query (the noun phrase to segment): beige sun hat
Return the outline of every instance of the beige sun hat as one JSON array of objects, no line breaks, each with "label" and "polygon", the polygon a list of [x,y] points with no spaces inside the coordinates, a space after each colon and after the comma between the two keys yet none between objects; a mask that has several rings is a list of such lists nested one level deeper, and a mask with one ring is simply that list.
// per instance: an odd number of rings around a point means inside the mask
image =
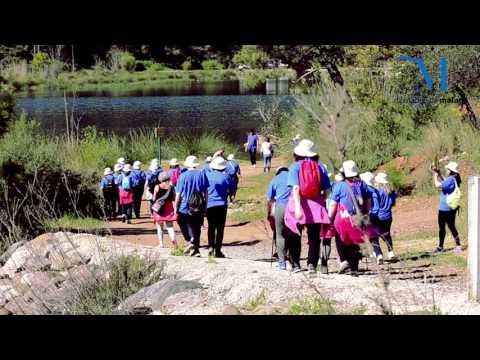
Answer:
[{"label": "beige sun hat", "polygon": [[299,142],[299,143],[294,149],[294,153],[299,156],[306,157],[311,157],[315,156],[319,153],[318,152],[314,144],[311,140],[304,139]]},{"label": "beige sun hat", "polygon": [[212,160],[213,159],[212,156],[207,156],[205,160],[205,163],[210,163]]},{"label": "beige sun hat", "polygon": [[115,164],[114,166],[114,170],[115,172],[119,172],[123,169],[122,168],[120,164]]},{"label": "beige sun hat", "polygon": [[104,176],[111,175],[113,174],[113,172],[111,168],[110,167],[106,167],[108,168],[105,168],[104,172]]},{"label": "beige sun hat", "polygon": [[177,158],[172,158],[169,163],[170,166],[175,166],[179,165],[179,162]]},{"label": "beige sun hat", "polygon": [[235,158],[234,154],[229,154],[227,158],[227,160],[230,160],[228,161],[233,160],[235,159]]},{"label": "beige sun hat", "polygon": [[195,168],[199,166],[200,164],[198,158],[195,156],[191,155],[187,157],[184,162],[184,166],[188,168]]},{"label": "beige sun hat", "polygon": [[451,171],[455,173],[459,173],[459,169],[458,168],[459,166],[457,162],[450,161],[445,167],[446,169]]},{"label": "beige sun hat", "polygon": [[136,170],[140,170],[142,163],[139,161],[135,161],[133,165],[133,169]]},{"label": "beige sun hat", "polygon": [[344,178],[342,174],[338,173],[337,173],[334,178],[336,182],[340,182],[344,180]]},{"label": "beige sun hat", "polygon": [[130,172],[131,170],[131,165],[129,164],[125,164],[123,168],[123,171],[126,172]]},{"label": "beige sun hat", "polygon": [[370,172],[366,172],[361,174],[360,175],[361,180],[365,182],[367,185],[372,186],[373,186],[372,180],[375,178],[374,174]]},{"label": "beige sun hat", "polygon": [[344,162],[343,162],[342,166],[343,172],[346,178],[350,178],[358,176],[359,172],[359,171],[354,161],[352,160],[348,160]]},{"label": "beige sun hat", "polygon": [[380,173],[378,173],[375,177],[375,182],[379,184],[387,184],[389,183],[387,179],[387,174],[382,172]]},{"label": "beige sun hat", "polygon": [[213,159],[210,164],[210,168],[217,170],[223,170],[226,168],[227,164],[226,160],[222,157],[217,157]]},{"label": "beige sun hat", "polygon": [[150,163],[151,165],[154,164],[159,164],[159,160],[157,158],[153,158],[155,159],[152,159]]},{"label": "beige sun hat", "polygon": [[124,164],[125,162],[125,158],[121,157],[119,159],[118,157],[117,163],[120,164]]}]

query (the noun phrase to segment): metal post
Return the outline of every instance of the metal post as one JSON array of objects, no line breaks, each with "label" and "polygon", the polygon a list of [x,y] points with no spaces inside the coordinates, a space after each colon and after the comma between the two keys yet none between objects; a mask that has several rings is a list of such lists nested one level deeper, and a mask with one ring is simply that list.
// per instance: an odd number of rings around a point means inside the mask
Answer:
[{"label": "metal post", "polygon": [[474,176],[470,176],[468,179],[468,259],[469,281],[469,299],[476,301],[480,301],[480,222],[480,177]]}]

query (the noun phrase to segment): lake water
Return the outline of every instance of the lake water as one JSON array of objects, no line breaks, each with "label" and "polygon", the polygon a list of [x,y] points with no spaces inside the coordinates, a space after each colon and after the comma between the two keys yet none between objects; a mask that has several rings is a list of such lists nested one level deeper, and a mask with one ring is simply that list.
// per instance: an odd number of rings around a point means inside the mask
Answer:
[{"label": "lake water", "polygon": [[[167,133],[217,131],[224,133],[228,140],[235,142],[243,141],[249,128],[262,126],[262,121],[256,110],[260,103],[267,104],[279,100],[282,111],[288,111],[292,108],[294,101],[290,95],[277,96],[254,93],[244,95],[239,87],[231,82],[222,82],[222,84],[208,85],[203,84],[175,86],[174,89],[153,89],[121,93],[91,92],[77,93],[76,99],[68,98],[69,110],[74,105],[76,117],[81,118],[80,122],[81,126],[95,125],[100,131],[124,134],[134,128],[150,128],[158,126],[166,127]],[[41,97],[17,97],[16,112],[25,111],[30,117],[39,120],[50,133],[59,133],[65,130],[65,108],[64,99],[61,94],[52,93]]]}]

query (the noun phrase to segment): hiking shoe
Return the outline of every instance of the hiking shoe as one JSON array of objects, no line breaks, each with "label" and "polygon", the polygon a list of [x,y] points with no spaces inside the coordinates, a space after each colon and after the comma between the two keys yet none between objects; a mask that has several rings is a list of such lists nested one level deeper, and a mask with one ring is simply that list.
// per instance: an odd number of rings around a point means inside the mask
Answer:
[{"label": "hiking shoe", "polygon": [[214,256],[214,249],[213,248],[209,248],[208,252],[208,256]]},{"label": "hiking shoe", "polygon": [[308,264],[308,274],[315,274],[316,272],[316,267],[312,264]]},{"label": "hiking shoe", "polygon": [[200,251],[198,250],[194,250],[191,254],[190,256],[193,257],[201,257]]},{"label": "hiking shoe", "polygon": [[388,259],[391,260],[395,260],[396,258],[396,256],[393,251],[389,251],[388,254]]},{"label": "hiking shoe", "polygon": [[220,251],[216,251],[215,253],[215,257],[218,258],[225,258],[225,255]]},{"label": "hiking shoe", "polygon": [[380,254],[379,254],[376,259],[377,263],[377,265],[382,265],[384,261],[383,260],[383,256]]},{"label": "hiking shoe", "polygon": [[276,267],[279,270],[286,270],[287,268],[286,261],[278,261]]},{"label": "hiking shoe", "polygon": [[132,224],[131,220],[127,220],[127,224]]},{"label": "hiking shoe", "polygon": [[345,272],[350,266],[348,262],[349,261],[343,261],[340,265],[338,272],[340,274],[346,273]]},{"label": "hiking shoe", "polygon": [[184,251],[184,255],[189,255],[192,251],[194,249],[194,245],[193,244],[189,242],[187,246],[185,247]]},{"label": "hiking shoe", "polygon": [[126,221],[126,217],[124,216],[122,216],[122,222],[125,223]]},{"label": "hiking shoe", "polygon": [[300,273],[302,270],[300,266],[296,265],[295,264],[292,268],[292,273]]},{"label": "hiking shoe", "polygon": [[462,252],[462,247],[459,245],[455,247],[454,252],[454,253],[459,254]]},{"label": "hiking shoe", "polygon": [[438,245],[434,251],[434,253],[440,253],[444,251],[444,248],[439,246]]},{"label": "hiking shoe", "polygon": [[324,263],[322,263],[320,267],[320,270],[321,274],[328,274],[328,265]]}]

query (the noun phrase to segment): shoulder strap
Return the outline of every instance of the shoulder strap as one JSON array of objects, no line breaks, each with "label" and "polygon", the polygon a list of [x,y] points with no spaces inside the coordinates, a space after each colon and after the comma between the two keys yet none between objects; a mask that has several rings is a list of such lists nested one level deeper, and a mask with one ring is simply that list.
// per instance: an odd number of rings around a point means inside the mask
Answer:
[{"label": "shoulder strap", "polygon": [[355,210],[357,214],[361,214],[362,212],[358,203],[358,201],[355,195],[354,194],[350,184],[347,180],[343,181],[345,182],[349,191],[349,193],[351,197],[352,201],[354,204]]}]

